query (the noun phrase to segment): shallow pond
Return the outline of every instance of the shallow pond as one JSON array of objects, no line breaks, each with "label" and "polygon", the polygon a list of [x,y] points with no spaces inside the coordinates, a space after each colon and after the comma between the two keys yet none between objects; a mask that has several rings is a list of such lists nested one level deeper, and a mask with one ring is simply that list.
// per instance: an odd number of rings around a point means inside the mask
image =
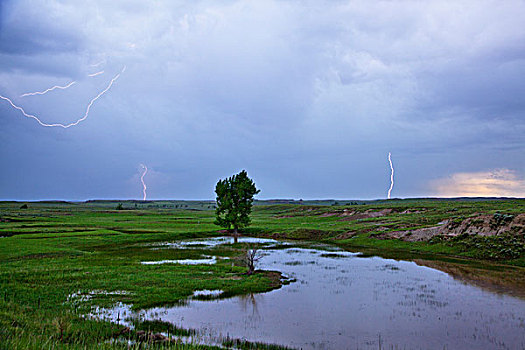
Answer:
[{"label": "shallow pond", "polygon": [[[331,248],[332,250],[283,247],[264,250],[265,255],[258,265],[258,269],[277,270],[297,281],[272,292],[208,301],[190,299],[187,305],[169,308],[156,308],[140,312],[140,317],[168,321],[180,327],[200,330],[202,339],[218,339],[226,336],[254,341],[280,344],[296,348],[313,349],[525,349],[525,301],[514,297],[495,294],[455,280],[446,273],[410,262],[377,258],[360,258],[355,254]],[[118,312],[122,315],[126,306],[104,311],[110,317]]]}]

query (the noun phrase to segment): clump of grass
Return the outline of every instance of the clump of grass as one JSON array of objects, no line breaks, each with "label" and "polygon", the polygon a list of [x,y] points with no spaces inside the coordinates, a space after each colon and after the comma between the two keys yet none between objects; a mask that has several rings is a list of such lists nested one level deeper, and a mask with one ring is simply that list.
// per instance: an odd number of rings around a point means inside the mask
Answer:
[{"label": "clump of grass", "polygon": [[243,350],[259,349],[263,350],[290,350],[294,348],[292,348],[274,344],[270,344],[261,342],[251,342],[246,340],[236,339],[232,339],[228,338],[221,343],[227,348],[233,348]]},{"label": "clump of grass", "polygon": [[143,331],[159,333],[157,332],[163,332],[169,335],[176,336],[193,336],[197,334],[197,330],[186,329],[180,328],[176,326],[171,323],[160,320],[133,320],[133,324],[136,331]]},{"label": "clump of grass", "polygon": [[483,259],[501,260],[516,259],[521,257],[525,252],[525,235],[516,235],[507,233],[505,234],[490,236],[484,236],[464,234],[449,238],[442,235],[435,236],[428,242],[432,244],[441,243],[451,246],[458,247],[463,251],[476,258]]},{"label": "clump of grass", "polygon": [[507,223],[512,221],[514,219],[514,215],[509,214],[495,213],[493,216],[491,224],[491,227],[496,227]]},{"label": "clump of grass", "polygon": [[286,238],[293,239],[312,240],[316,240],[325,238],[330,237],[334,235],[332,232],[324,230],[305,228],[298,228],[287,234]]}]

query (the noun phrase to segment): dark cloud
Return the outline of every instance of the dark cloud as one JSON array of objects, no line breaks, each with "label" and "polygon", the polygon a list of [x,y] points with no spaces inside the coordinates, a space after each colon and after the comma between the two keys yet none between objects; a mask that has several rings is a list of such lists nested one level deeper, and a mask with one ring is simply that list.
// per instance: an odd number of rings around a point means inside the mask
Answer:
[{"label": "dark cloud", "polygon": [[[3,1],[0,10],[0,93],[49,121],[69,122],[82,114],[90,100],[126,65],[127,69],[110,91],[94,103],[89,119],[68,130],[42,128],[0,100],[0,156],[7,169],[0,176],[0,198],[140,198],[139,163],[148,164],[150,198],[212,198],[215,180],[246,168],[263,190],[260,197],[304,197],[364,198],[385,197],[389,184],[388,151],[392,152],[397,174],[393,196],[437,195],[435,181],[456,174],[490,173],[499,168],[523,179],[525,159],[520,155],[525,146],[524,72],[525,34],[520,30],[525,7],[521,1],[497,2],[485,1],[405,3],[372,1],[354,2],[236,1],[164,2],[140,1],[61,2]],[[23,93],[73,81],[78,81],[74,88],[29,98],[18,97]],[[87,75],[105,71],[94,78]]]},{"label": "dark cloud", "polygon": [[28,6],[18,6],[18,2],[8,1],[4,1],[0,8],[0,52],[4,54],[15,55],[35,55],[44,52],[60,53],[78,50],[81,42],[81,38],[76,31],[77,28],[68,28],[63,26],[64,23],[56,22],[58,8],[53,6],[39,6],[35,4]]},{"label": "dark cloud", "polygon": [[80,62],[79,56],[82,50],[82,38],[77,27],[68,27],[69,23],[56,21],[57,16],[60,16],[58,7],[49,5],[39,6],[32,3],[27,5],[14,1],[3,1],[0,9],[0,63],[3,72],[16,72],[21,71],[31,74],[45,74],[57,76],[63,76],[77,71]]}]

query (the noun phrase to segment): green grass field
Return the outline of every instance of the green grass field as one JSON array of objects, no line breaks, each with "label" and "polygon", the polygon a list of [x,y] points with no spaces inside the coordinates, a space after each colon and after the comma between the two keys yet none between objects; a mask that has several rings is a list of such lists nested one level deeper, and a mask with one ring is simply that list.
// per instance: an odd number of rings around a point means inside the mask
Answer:
[{"label": "green grass field", "polygon": [[[151,244],[192,238],[224,236],[214,224],[214,202],[184,201],[93,201],[84,203],[50,202],[27,203],[27,208],[21,210],[22,202],[0,202],[0,349],[83,348],[128,348],[128,343],[110,342],[122,333],[122,326],[84,317],[93,305],[109,306],[118,301],[130,304],[136,309],[180,303],[195,291],[221,289],[228,295],[267,291],[280,286],[278,275],[269,273],[244,274],[245,268],[232,263],[246,248],[242,245],[227,245],[199,251],[174,249],[152,250]],[[455,241],[411,242],[373,238],[379,232],[431,227],[445,220],[461,220],[481,213],[513,215],[525,212],[525,200],[464,200],[393,200],[389,201],[356,202],[340,201],[337,206],[331,201],[288,204],[270,204],[258,201],[252,215],[252,225],[243,231],[243,235],[326,242],[351,250],[390,258],[416,260],[436,268],[445,262],[450,273],[464,273],[473,282],[498,284],[510,290],[525,290],[524,232],[514,235],[512,252],[506,248],[510,242],[493,240],[477,241],[467,237]],[[201,258],[202,254],[223,257],[215,265],[142,265],[141,261]],[[345,209],[360,213],[392,209],[387,215],[348,220],[341,216]],[[70,294],[104,291],[81,303],[71,301]],[[165,343],[151,347],[188,348],[211,348],[201,345]],[[137,331],[151,329],[151,324],[137,324],[136,329],[126,335],[130,339],[136,339]],[[120,202],[124,210],[115,210]],[[111,294],[122,290],[127,294]],[[137,349],[141,343],[132,343]]]}]

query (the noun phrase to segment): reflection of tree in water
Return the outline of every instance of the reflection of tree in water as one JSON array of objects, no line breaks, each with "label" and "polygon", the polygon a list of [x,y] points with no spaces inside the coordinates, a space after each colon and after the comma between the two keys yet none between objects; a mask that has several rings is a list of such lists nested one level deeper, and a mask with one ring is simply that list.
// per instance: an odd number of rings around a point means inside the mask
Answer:
[{"label": "reflection of tree in water", "polygon": [[[259,313],[257,304],[261,301],[256,299],[261,299],[264,297],[261,295],[256,295],[253,293],[249,293],[239,297],[239,301],[241,308],[244,312],[247,317],[247,322],[255,322],[260,321],[261,317]],[[255,327],[258,325],[254,324],[253,326]]]}]

